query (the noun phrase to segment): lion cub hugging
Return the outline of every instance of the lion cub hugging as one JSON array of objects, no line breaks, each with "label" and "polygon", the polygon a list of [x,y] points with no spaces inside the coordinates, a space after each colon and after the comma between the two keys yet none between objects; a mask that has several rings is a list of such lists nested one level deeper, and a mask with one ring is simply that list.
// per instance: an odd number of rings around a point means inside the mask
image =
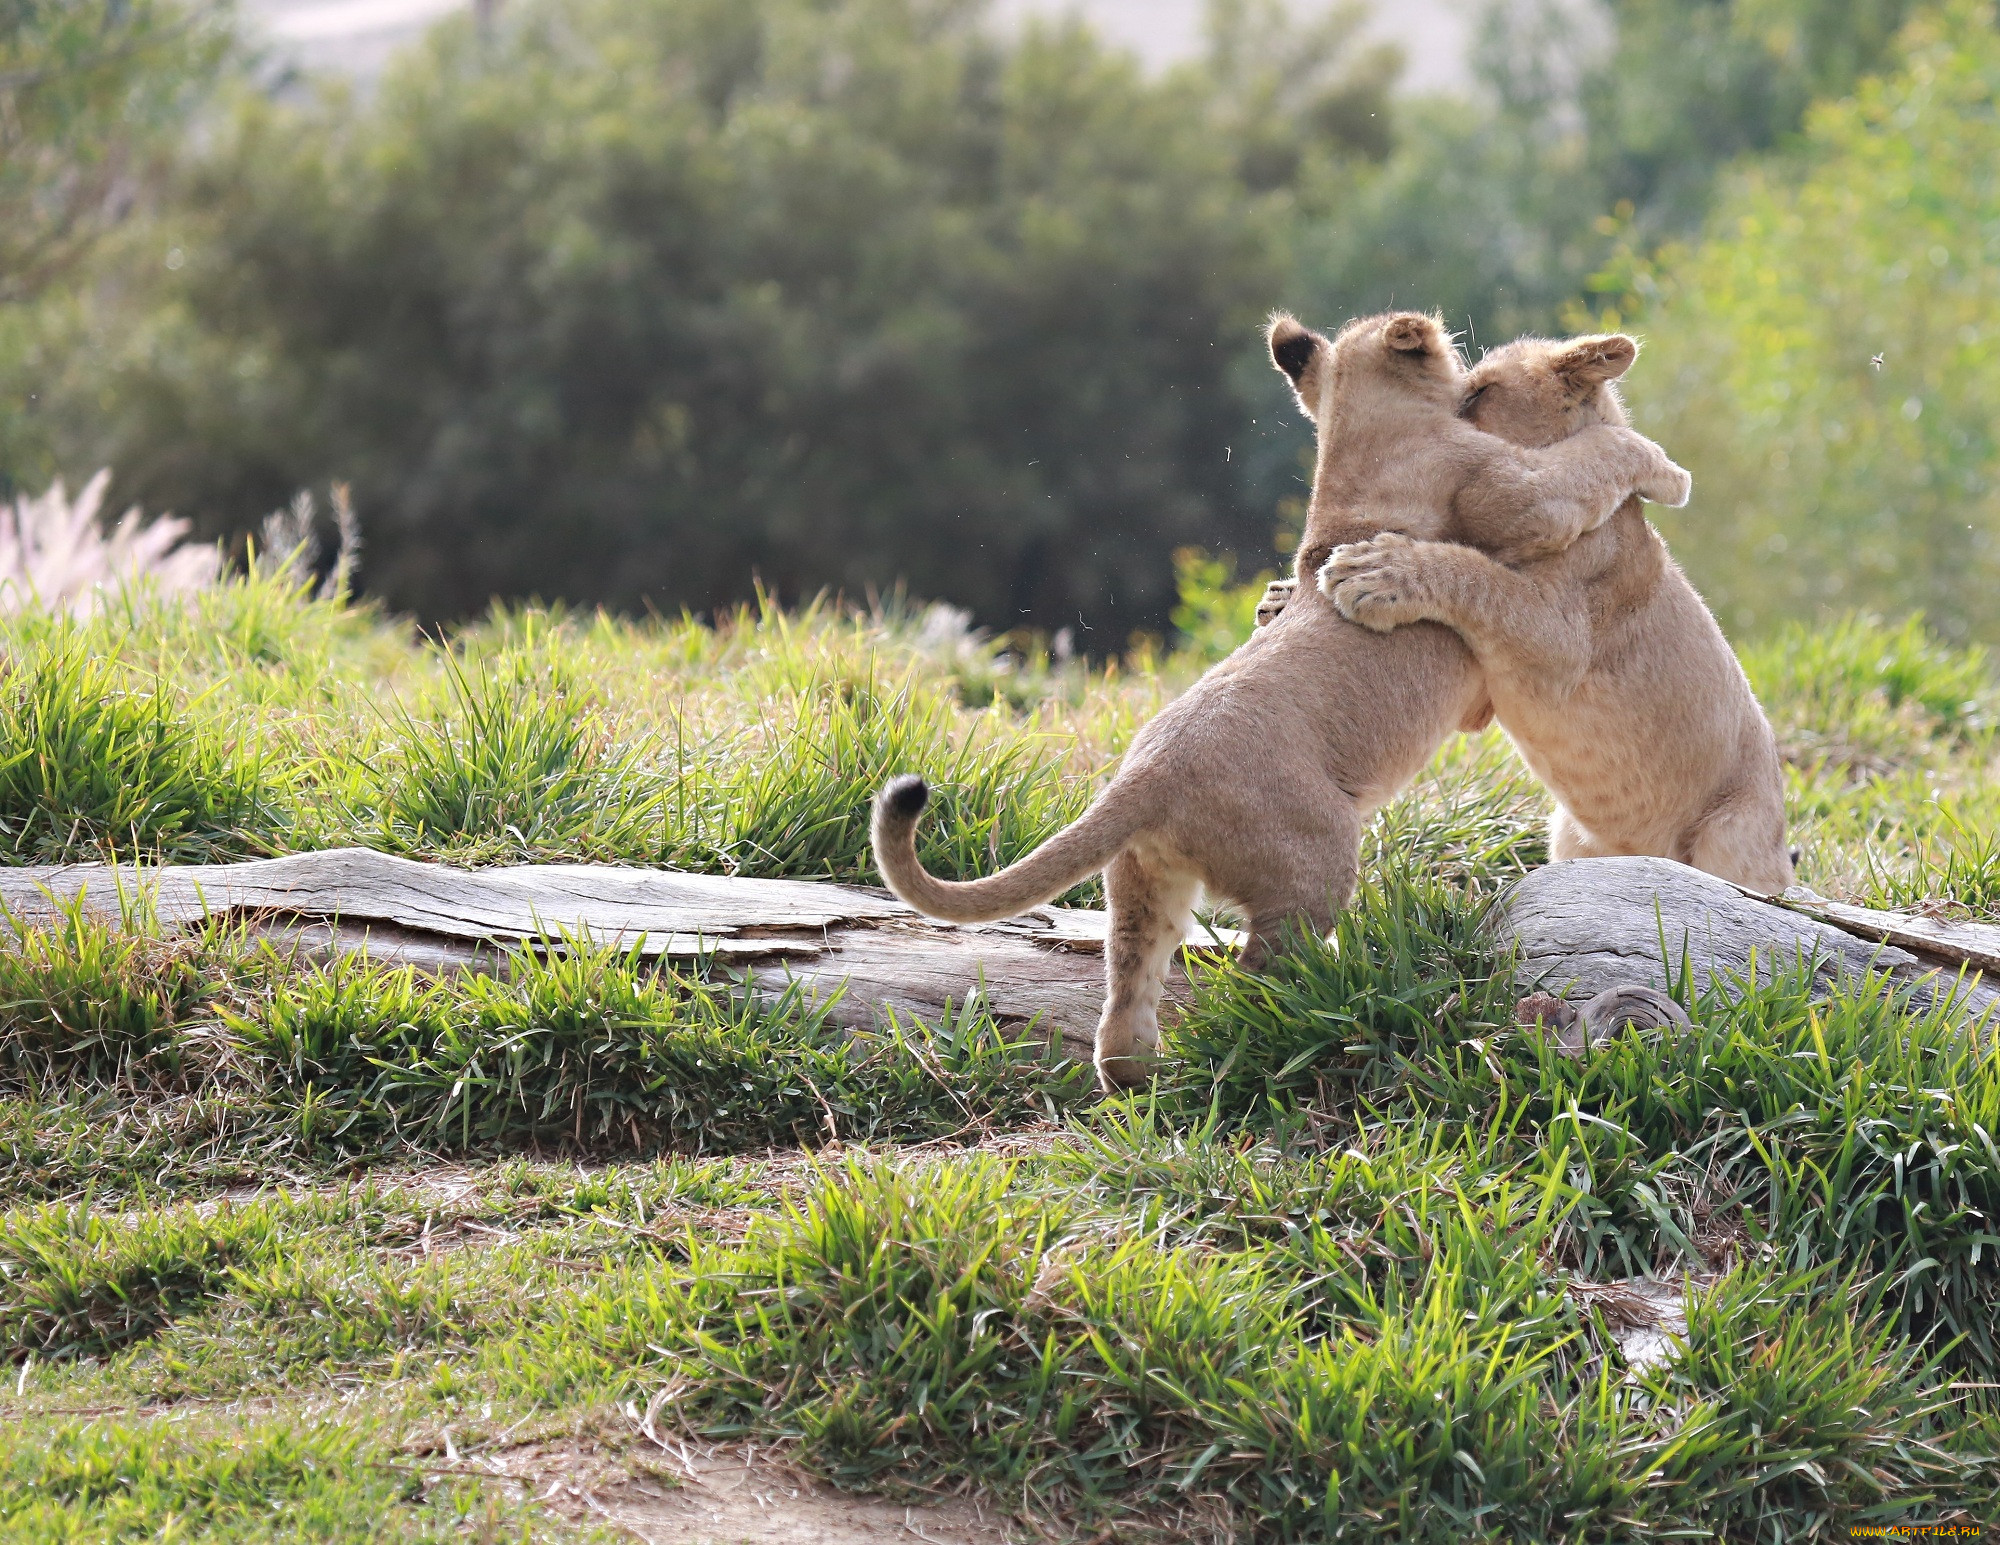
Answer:
[{"label": "lion cub hugging", "polygon": [[[1106,949],[1107,997],[1096,1035],[1096,1064],[1107,1085],[1138,1083],[1158,1033],[1158,1006],[1171,956],[1185,938],[1199,892],[1241,909],[1252,933],[1245,962],[1258,964],[1290,925],[1325,931],[1355,885],[1362,828],[1369,815],[1410,780],[1451,732],[1486,705],[1483,676],[1459,636],[1436,625],[1373,631],[1346,620],[1321,593],[1309,590],[1142,729],[1110,784],[1079,820],[997,875],[971,882],[938,881],[917,860],[914,832],[929,793],[921,777],[894,778],[877,798],[872,835],[876,865],[897,896],[932,916],[968,922],[1007,917],[1049,901],[1099,869],[1106,871],[1110,918]],[[1544,448],[1513,446],[1456,416],[1465,394],[1465,368],[1437,320],[1403,312],[1352,322],[1331,342],[1282,317],[1271,327],[1271,352],[1319,429],[1320,451],[1307,539],[1327,549],[1392,527],[1426,538],[1469,541],[1517,554],[1559,550],[1609,517],[1634,492],[1683,501],[1688,477],[1649,441],[1620,425],[1599,425]]]},{"label": "lion cub hugging", "polygon": [[[1317,578],[1342,614],[1375,630],[1432,621],[1456,630],[1480,662],[1499,722],[1557,801],[1551,832],[1552,858],[1648,854],[1671,858],[1757,891],[1774,894],[1792,883],[1793,865],[1785,843],[1782,771],[1773,733],[1717,623],[1644,517],[1635,497],[1602,526],[1556,555],[1512,566],[1467,546],[1382,535],[1335,552]],[[1477,427],[1524,446],[1544,446],[1584,429],[1626,422],[1615,386],[1638,353],[1632,338],[1610,334],[1558,342],[1527,338],[1489,353],[1471,373],[1462,415]]]}]

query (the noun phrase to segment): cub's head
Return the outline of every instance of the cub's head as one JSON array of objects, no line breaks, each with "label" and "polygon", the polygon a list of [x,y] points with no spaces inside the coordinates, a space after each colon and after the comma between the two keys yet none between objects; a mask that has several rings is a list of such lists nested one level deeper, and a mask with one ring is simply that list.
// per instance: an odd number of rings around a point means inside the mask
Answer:
[{"label": "cub's head", "polygon": [[1352,320],[1330,341],[1280,312],[1271,321],[1268,338],[1274,364],[1291,382],[1303,412],[1322,427],[1337,407],[1344,413],[1365,412],[1378,403],[1391,407],[1417,401],[1450,408],[1463,397],[1465,369],[1451,338],[1437,317],[1411,312],[1394,312]]},{"label": "cub's head", "polygon": [[1624,334],[1584,336],[1558,341],[1528,337],[1489,351],[1470,373],[1460,415],[1482,430],[1523,446],[1536,447],[1555,443],[1584,428],[1600,424],[1624,425],[1628,420],[1614,382],[1626,373],[1639,352],[1637,342]]}]

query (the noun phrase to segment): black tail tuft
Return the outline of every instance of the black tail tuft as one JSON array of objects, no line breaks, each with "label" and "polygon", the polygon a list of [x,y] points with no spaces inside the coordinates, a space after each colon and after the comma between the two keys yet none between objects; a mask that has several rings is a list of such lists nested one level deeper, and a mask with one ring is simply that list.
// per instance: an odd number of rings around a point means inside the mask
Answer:
[{"label": "black tail tuft", "polygon": [[907,820],[913,820],[926,808],[929,796],[928,788],[923,778],[915,775],[902,775],[891,780],[885,787],[880,797],[880,802],[886,812]]}]

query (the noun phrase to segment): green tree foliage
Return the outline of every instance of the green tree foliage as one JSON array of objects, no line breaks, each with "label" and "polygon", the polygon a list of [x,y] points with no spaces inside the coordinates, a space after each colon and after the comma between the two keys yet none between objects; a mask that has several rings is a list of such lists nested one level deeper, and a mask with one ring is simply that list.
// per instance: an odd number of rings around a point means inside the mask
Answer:
[{"label": "green tree foliage", "polygon": [[223,56],[227,38],[221,7],[193,0],[0,0],[0,306],[32,298],[77,261],[109,220],[130,200],[165,132],[182,123]]},{"label": "green tree foliage", "polygon": [[1903,68],[1811,113],[1807,169],[1751,168],[1736,181],[1698,244],[1633,277],[1660,290],[1648,320],[1648,354],[1635,378],[1641,423],[1698,472],[1693,502],[1661,522],[1689,571],[1733,627],[1746,631],[1834,604],[1900,612],[1922,607],[1950,634],[2000,637],[2000,329],[2000,44],[1989,8],[1963,2],[1911,24]]},{"label": "green tree foliage", "polygon": [[[1492,0],[1477,32],[1474,98],[1392,102],[1395,52],[1366,43],[1364,0],[1297,17],[1285,0],[1212,0],[1205,57],[1155,78],[1075,24],[1003,34],[977,0],[510,0],[490,27],[453,18],[369,92],[238,92],[184,147],[170,195],[100,242],[222,54],[219,13],[199,0],[0,1],[0,265],[19,300],[0,303],[0,490],[114,464],[122,496],[194,514],[211,534],[240,532],[299,487],[350,479],[371,526],[366,586],[399,609],[452,618],[498,594],[705,611],[748,597],[757,578],[784,598],[895,587],[970,605],[986,626],[1071,627],[1098,652],[1171,620],[1178,547],[1233,553],[1254,572],[1280,519],[1296,524],[1306,432],[1255,342],[1255,322],[1275,302],[1327,323],[1389,303],[1440,307],[1479,344],[1649,307],[1660,247],[1699,236],[1728,166],[1751,168],[1694,257],[1675,258],[1678,300],[1636,382],[1712,500],[1757,507],[1760,537],[1814,552],[1816,568],[1729,602],[1738,625],[1827,601],[1933,605],[1953,628],[1981,614],[1966,468],[1983,467],[1983,398],[1939,400],[1902,349],[1862,385],[1889,404],[1874,450],[1776,449],[1827,470],[1841,531],[1769,494],[1771,448],[1737,455],[1763,398],[1686,356],[1687,381],[1660,380],[1669,325],[1714,351],[1693,295],[1811,292],[1801,273],[1836,263],[1847,215],[1785,237],[1780,207],[1806,220],[1842,151],[1804,115],[1900,58],[1894,32],[1914,0]],[[1888,271],[1920,207],[1935,226],[1910,271],[1973,295],[1979,200],[1939,185],[1933,206],[1853,207]],[[1741,550],[1705,538],[1694,565],[1721,595],[1742,584]],[[1789,426],[1815,391],[1775,357],[1762,376]],[[1922,492],[1861,509],[1897,479]],[[1968,162],[1947,144],[1926,178]],[[1843,407],[1827,432],[1861,433]]]},{"label": "green tree foliage", "polygon": [[1611,0],[1612,42],[1607,57],[1580,72],[1578,96],[1589,145],[1588,162],[1602,188],[1606,208],[1629,202],[1642,237],[1686,232],[1705,216],[1718,169],[1740,155],[1779,146],[1797,132],[1812,101],[1845,95],[1861,76],[1890,60],[1897,30],[1913,6],[1906,0]]},{"label": "green tree foliage", "polygon": [[1340,0],[1306,21],[1295,18],[1286,0],[1208,0],[1208,55],[1193,73],[1211,89],[1211,109],[1236,144],[1239,176],[1254,190],[1295,188],[1346,168],[1354,158],[1379,162],[1393,147],[1392,90],[1402,70],[1401,52],[1394,44],[1366,41],[1363,36],[1372,14],[1367,0]]},{"label": "green tree foliage", "polygon": [[1438,307],[1484,342],[1559,326],[1595,275],[1620,248],[1644,250],[1699,229],[1722,169],[1738,157],[1790,145],[1812,100],[1845,94],[1864,73],[1886,64],[1910,0],[1492,0],[1480,14],[1472,62],[1479,89],[1473,102],[1439,101],[1414,111],[1383,173],[1329,212],[1308,243],[1305,281],[1325,309],[1363,312],[1391,302]]},{"label": "green tree foliage", "polygon": [[[214,84],[231,52],[227,10],[215,0],[0,0],[0,495],[41,487],[64,470],[40,418],[57,383],[71,384],[78,399],[95,399],[102,382],[94,361],[78,358],[77,282],[108,234],[163,186],[180,133]],[[87,477],[95,462],[68,469]]]},{"label": "green tree foliage", "polygon": [[[1173,606],[1176,545],[1269,550],[1271,500],[1242,498],[1240,361],[1282,283],[1286,185],[1325,163],[1379,146],[1384,61],[1343,50],[1357,19],[1315,35],[1305,60],[1281,58],[1275,7],[1243,4],[1222,15],[1215,63],[1153,80],[1077,26],[1043,28],[1004,48],[982,30],[975,0],[589,0],[506,8],[494,33],[448,23],[362,106],[336,95],[304,108],[252,99],[193,176],[182,227],[187,266],[111,392],[111,455],[130,493],[238,526],[303,484],[345,476],[373,521],[365,583],[393,605],[437,617],[474,611],[496,592],[671,609],[748,599],[755,575],[783,596],[897,585],[968,604],[990,625],[1085,626],[1082,642],[1112,649]],[[87,415],[103,436],[104,396]]]}]

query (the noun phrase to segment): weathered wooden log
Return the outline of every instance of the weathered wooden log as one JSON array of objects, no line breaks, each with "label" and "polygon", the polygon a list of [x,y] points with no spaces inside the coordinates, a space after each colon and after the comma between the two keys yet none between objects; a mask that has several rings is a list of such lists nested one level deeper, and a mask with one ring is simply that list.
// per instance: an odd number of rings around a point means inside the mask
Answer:
[{"label": "weathered wooden log", "polygon": [[1872,971],[1925,1007],[1950,1000],[1974,1014],[2000,1003],[2000,992],[1978,972],[2000,968],[2000,929],[1847,906],[1796,889],[1779,898],[1762,898],[1700,871],[1658,858],[1604,858],[1552,864],[1521,878],[1498,902],[1488,924],[1499,938],[1518,948],[1518,981],[1524,993],[1547,992],[1573,1003],[1630,984],[1666,990],[1689,968],[1697,991],[1714,987],[1734,997],[1750,981],[1764,981],[1805,964],[1826,987],[1860,982]]},{"label": "weathered wooden log", "polygon": [[[750,879],[598,865],[539,865],[467,871],[353,848],[235,864],[149,868],[95,864],[0,869],[0,908],[19,925],[50,921],[72,904],[113,920],[180,931],[213,920],[238,921],[274,943],[317,959],[356,952],[433,972],[498,969],[509,947],[577,939],[743,973],[765,995],[799,983],[850,1027],[877,1022],[887,1010],[935,1021],[950,1004],[977,1002],[1005,1023],[1037,1022],[1044,1033],[1086,1048],[1101,1005],[1105,913],[1047,907],[1001,923],[959,927],[926,919],[881,891],[819,882]],[[1548,991],[1576,1005],[1598,999],[1616,1009],[1631,986],[1666,988],[1687,960],[1699,988],[1765,978],[1804,959],[1828,983],[1884,972],[1924,1004],[1951,997],[1976,1012],[2000,1001],[2000,928],[1846,906],[1796,890],[1773,902],[1664,859],[1603,859],[1551,865],[1522,879],[1497,904],[1490,926],[1519,951],[1522,992]],[[1190,948],[1231,948],[1238,936],[1197,929]],[[1184,995],[1186,980],[1176,966],[1169,997]],[[1961,966],[1996,975],[1956,980]]]},{"label": "weathered wooden log", "polygon": [[1932,918],[1921,914],[1879,910],[1832,901],[1796,887],[1776,899],[1779,905],[1832,925],[1862,938],[1896,946],[1918,958],[1955,972],[1962,966],[2000,976],[2000,928],[1988,924]]},{"label": "weathered wooden log", "polygon": [[[495,968],[510,945],[571,937],[633,949],[645,958],[701,961],[743,971],[766,994],[799,982],[817,998],[835,998],[831,1017],[851,1027],[873,1023],[887,1010],[935,1021],[950,1003],[977,1001],[1005,1023],[1038,1022],[1043,1031],[1087,1048],[1102,1004],[1105,913],[1049,907],[1000,923],[961,927],[926,919],[884,892],[820,882],[736,878],[645,869],[563,864],[465,870],[352,848],[234,864],[148,868],[97,864],[0,869],[0,906],[20,925],[48,921],[78,902],[100,916],[178,931],[216,920],[240,920],[280,945],[317,957],[365,951],[374,959],[436,971]],[[1233,938],[1203,931],[1189,938],[1194,948],[1227,946]],[[1186,991],[1178,968],[1170,992]]]}]

